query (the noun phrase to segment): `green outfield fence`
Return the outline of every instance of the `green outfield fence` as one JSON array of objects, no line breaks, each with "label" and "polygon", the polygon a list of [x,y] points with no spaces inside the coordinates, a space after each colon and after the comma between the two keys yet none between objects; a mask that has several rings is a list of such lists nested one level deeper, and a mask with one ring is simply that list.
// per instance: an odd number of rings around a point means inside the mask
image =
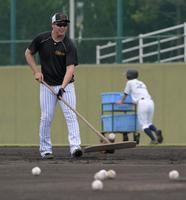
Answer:
[{"label": "green outfield fence", "polygon": [[[146,41],[143,45],[144,47],[147,46],[144,50],[144,58],[142,63],[150,63],[173,62],[185,62],[186,57],[185,54],[184,35],[180,36],[176,35],[167,35],[162,37],[158,36],[151,37],[153,36],[145,37]],[[115,63],[116,57],[116,44],[117,38],[112,37],[104,38],[89,38],[75,39],[75,43],[77,47],[78,51],[79,64],[84,64],[88,63],[90,64],[94,64]],[[12,62],[12,65],[25,65],[26,63],[24,53],[29,44],[30,44],[31,40],[17,40],[13,41],[9,40],[0,40],[0,49],[4,49],[3,50],[0,55],[0,66],[9,66]],[[122,52],[122,57],[123,63],[138,63],[140,58],[140,51],[141,47],[140,47],[138,38],[130,37],[123,38],[131,43],[129,44],[122,44],[123,51],[129,52],[124,54],[124,56]],[[159,45],[161,41],[169,41],[164,44]],[[105,54],[101,55],[101,48],[104,47],[106,48],[102,50]],[[39,64],[38,55],[37,60]],[[11,49],[13,45],[14,49]],[[131,42],[135,41],[135,43]]]},{"label": "green outfield fence", "polygon": [[[31,39],[26,39],[28,40],[14,40],[16,41],[8,40],[0,40],[0,52],[1,50],[0,59],[0,66],[10,66],[12,62],[12,65],[25,65],[26,63],[24,53],[31,41]],[[96,47],[97,45],[101,45],[107,43],[111,41],[116,41],[117,39],[118,38],[110,37],[103,37],[101,38],[77,38],[73,41],[77,47],[78,53],[78,59],[80,64],[84,64],[88,63],[91,64],[95,64],[96,62]],[[106,62],[108,63],[111,61],[107,60]],[[14,49],[12,51],[12,47],[13,45]],[[14,51],[13,52],[13,53],[10,52]],[[113,62],[112,59],[111,62]],[[38,61],[39,63],[39,58]]]}]

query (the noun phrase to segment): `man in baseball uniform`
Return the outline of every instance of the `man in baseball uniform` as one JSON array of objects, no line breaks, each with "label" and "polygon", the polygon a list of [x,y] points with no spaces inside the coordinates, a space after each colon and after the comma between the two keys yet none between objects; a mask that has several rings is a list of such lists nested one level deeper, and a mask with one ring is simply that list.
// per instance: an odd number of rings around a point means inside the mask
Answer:
[{"label": "man in baseball uniform", "polygon": [[[66,120],[68,131],[68,138],[70,146],[70,152],[73,157],[78,157],[82,156],[82,151],[80,146],[81,142],[80,138],[79,127],[76,114],[65,105],[62,101],[58,101],[62,97],[72,108],[76,109],[76,98],[74,84],[74,76],[75,66],[78,65],[77,52],[76,48],[72,41],[66,34],[70,21],[66,15],[62,13],[57,13],[53,15],[51,21],[52,27],[52,31],[41,33],[35,37],[25,52],[25,55],[27,62],[31,68],[31,69],[36,80],[40,82],[40,107],[41,111],[40,128],[40,153],[43,159],[52,159],[53,157],[52,151],[51,134],[51,123],[53,119],[54,111],[57,102],[59,102],[61,108],[64,114]],[[39,54],[41,67],[41,71],[36,65],[36,62],[34,56],[38,52]],[[41,83],[43,80],[49,85],[53,87],[54,91],[58,94],[56,96],[45,86]]]},{"label": "man in baseball uniform", "polygon": [[127,70],[126,77],[128,81],[127,80],[126,86],[124,90],[124,95],[121,100],[116,103],[120,104],[124,103],[125,99],[126,99],[127,95],[131,95],[132,101],[135,104],[137,104],[137,113],[139,125],[150,138],[151,140],[150,144],[156,144],[161,143],[163,142],[163,138],[161,130],[158,130],[154,124],[152,123],[154,111],[154,103],[149,93],[145,84],[141,81],[137,79],[138,77],[138,71],[134,69]]}]

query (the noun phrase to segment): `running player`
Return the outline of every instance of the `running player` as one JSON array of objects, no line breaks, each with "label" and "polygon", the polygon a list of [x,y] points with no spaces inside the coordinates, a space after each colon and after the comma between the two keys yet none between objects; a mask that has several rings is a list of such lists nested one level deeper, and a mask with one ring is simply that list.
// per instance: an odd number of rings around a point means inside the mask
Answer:
[{"label": "running player", "polygon": [[[137,113],[139,125],[150,138],[151,140],[150,144],[156,144],[161,143],[163,142],[163,138],[161,130],[158,130],[154,124],[152,122],[154,111],[154,103],[148,91],[146,86],[143,82],[138,80],[138,71],[134,69],[131,69],[127,71],[126,75],[128,82],[127,80],[126,86],[124,90],[124,95],[121,100],[116,103],[121,104],[123,104],[127,96],[127,95],[131,95],[132,100],[134,104],[137,104]],[[155,134],[152,133],[154,132]]]},{"label": "running player", "polygon": [[[54,111],[57,102],[62,96],[69,104],[69,105],[75,109],[76,105],[76,98],[74,84],[74,75],[75,67],[78,63],[77,56],[77,51],[72,41],[66,34],[70,21],[66,15],[62,13],[55,13],[52,18],[52,31],[41,33],[35,37],[25,52],[25,56],[28,64],[30,66],[36,80],[40,82],[43,80],[51,86],[53,87],[57,94],[57,97],[51,93],[49,89],[40,83],[40,107],[41,111],[40,128],[40,153],[43,159],[52,159],[53,157],[52,150],[51,135],[50,131],[51,127],[51,123],[53,119]],[[82,151],[80,145],[81,141],[80,139],[79,126],[76,114],[72,111],[61,101],[59,101],[60,106],[63,111],[66,120],[68,131],[68,138],[70,146],[70,152],[73,157],[77,157],[82,156]],[[39,53],[41,66],[41,70],[36,66],[36,62],[34,56],[37,52]]]}]

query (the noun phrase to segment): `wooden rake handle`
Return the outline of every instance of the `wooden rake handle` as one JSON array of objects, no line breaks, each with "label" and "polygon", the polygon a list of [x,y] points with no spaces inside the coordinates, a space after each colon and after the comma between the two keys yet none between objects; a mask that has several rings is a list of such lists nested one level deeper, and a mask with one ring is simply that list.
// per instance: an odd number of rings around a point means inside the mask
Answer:
[{"label": "wooden rake handle", "polygon": [[[61,101],[75,113],[81,120],[87,124],[90,129],[96,133],[98,137],[99,137],[104,141],[107,143],[110,143],[110,141],[105,137],[97,130],[95,129],[97,128],[92,127],[94,126],[90,124],[78,111],[73,108],[62,98],[60,98]],[[45,81],[41,81],[41,83],[45,85],[53,94],[57,96],[57,94],[52,87],[48,85]]]}]

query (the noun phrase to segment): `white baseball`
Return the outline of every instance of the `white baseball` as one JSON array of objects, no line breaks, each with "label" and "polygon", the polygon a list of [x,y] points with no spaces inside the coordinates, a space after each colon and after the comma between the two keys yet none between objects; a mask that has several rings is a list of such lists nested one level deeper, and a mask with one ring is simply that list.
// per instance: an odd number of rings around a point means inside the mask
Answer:
[{"label": "white baseball", "polygon": [[111,169],[107,171],[107,178],[112,179],[114,179],[116,176],[116,172],[113,170]]},{"label": "white baseball", "polygon": [[104,180],[105,178],[104,174],[102,173],[97,172],[94,176],[94,179],[97,180]]},{"label": "white baseball", "polygon": [[92,189],[95,190],[102,190],[103,189],[103,185],[102,181],[98,180],[94,180],[91,185]]},{"label": "white baseball", "polygon": [[42,170],[38,167],[34,167],[32,170],[32,174],[35,176],[36,176],[40,175],[41,171]]},{"label": "white baseball", "polygon": [[98,172],[98,173],[102,175],[104,178],[104,180],[107,176],[107,171],[104,169],[103,169]]},{"label": "white baseball", "polygon": [[116,136],[115,135],[114,133],[110,133],[108,136],[108,139],[112,141],[114,141]]},{"label": "white baseball", "polygon": [[107,178],[107,171],[103,169],[104,170],[101,170],[94,175],[94,179],[97,180],[103,180]]},{"label": "white baseball", "polygon": [[169,179],[174,180],[179,178],[179,172],[177,170],[173,170],[169,172]]}]

